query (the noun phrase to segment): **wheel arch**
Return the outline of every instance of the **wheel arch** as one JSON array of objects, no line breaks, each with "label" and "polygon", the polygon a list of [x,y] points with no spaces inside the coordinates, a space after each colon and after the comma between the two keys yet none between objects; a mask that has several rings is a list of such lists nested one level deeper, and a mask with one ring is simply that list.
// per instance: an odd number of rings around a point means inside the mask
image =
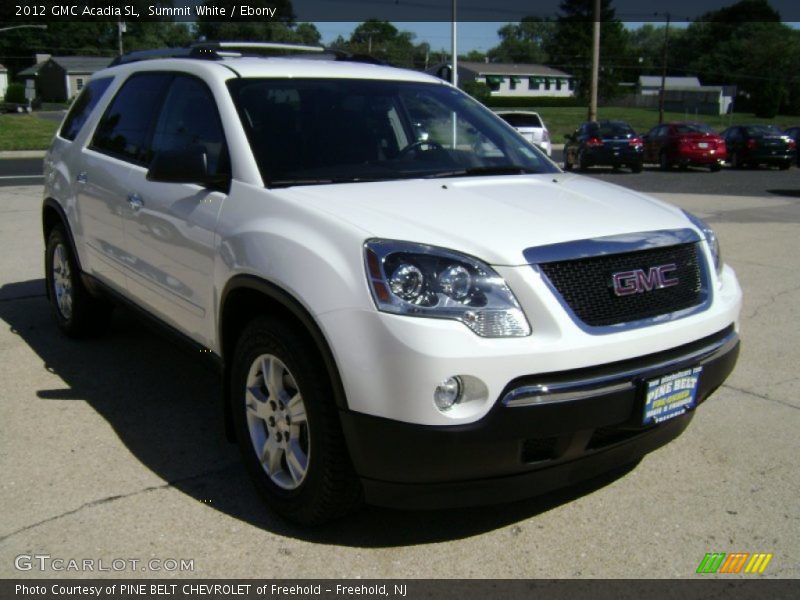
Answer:
[{"label": "wheel arch", "polygon": [[253,275],[239,275],[232,278],[226,285],[221,295],[218,324],[218,336],[223,363],[225,427],[229,438],[233,439],[233,427],[230,400],[230,379],[233,355],[237,341],[245,326],[257,316],[276,316],[294,323],[313,343],[318,352],[330,382],[336,405],[339,409],[347,409],[346,397],[338,367],[328,341],[316,321],[306,308],[288,292],[274,284]]},{"label": "wheel arch", "polygon": [[45,249],[51,232],[59,224],[63,226],[74,258],[82,275],[83,271],[81,262],[70,225],[66,213],[61,205],[55,199],[48,197],[43,201],[42,210],[42,231]]}]

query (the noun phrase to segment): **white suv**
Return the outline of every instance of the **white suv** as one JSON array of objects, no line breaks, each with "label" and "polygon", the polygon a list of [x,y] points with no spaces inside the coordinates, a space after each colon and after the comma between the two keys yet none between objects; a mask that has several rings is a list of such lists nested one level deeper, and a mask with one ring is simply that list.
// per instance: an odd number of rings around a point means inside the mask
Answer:
[{"label": "white suv", "polygon": [[519,499],[585,479],[636,460],[682,433],[699,405],[724,381],[736,362],[741,292],[732,269],[722,264],[713,232],[699,220],[668,204],[613,185],[563,172],[489,111],[449,84],[423,74],[317,52],[285,57],[244,56],[224,44],[204,44],[180,51],[133,53],[92,77],[66,117],[46,157],[43,215],[47,289],[58,325],[69,336],[83,336],[101,327],[115,302],[133,306],[215,361],[224,377],[226,429],[237,440],[256,487],[276,512],[302,523],[319,523],[354,509],[361,501],[404,508],[466,505]]}]

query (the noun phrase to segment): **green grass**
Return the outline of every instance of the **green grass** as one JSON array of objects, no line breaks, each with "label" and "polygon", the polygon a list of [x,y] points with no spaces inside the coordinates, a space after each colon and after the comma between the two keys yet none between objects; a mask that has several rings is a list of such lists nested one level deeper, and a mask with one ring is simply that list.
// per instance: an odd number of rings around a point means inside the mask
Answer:
[{"label": "green grass", "polygon": [[[733,124],[746,123],[755,123],[774,124],[783,129],[800,123],[800,117],[780,115],[773,119],[756,118],[752,114],[740,113],[719,116],[664,112],[664,122],[689,120],[706,123],[719,132]],[[579,124],[587,119],[587,107],[544,107],[535,109],[542,117],[550,133],[553,143],[563,143],[565,134],[572,133]],[[599,107],[598,112],[598,119],[622,120],[629,123],[637,133],[644,134],[658,123],[658,111],[653,109],[612,107]]]},{"label": "green grass", "polygon": [[35,115],[8,115],[0,115],[0,151],[19,150],[42,150],[48,147],[59,124],[50,120],[42,119]]}]

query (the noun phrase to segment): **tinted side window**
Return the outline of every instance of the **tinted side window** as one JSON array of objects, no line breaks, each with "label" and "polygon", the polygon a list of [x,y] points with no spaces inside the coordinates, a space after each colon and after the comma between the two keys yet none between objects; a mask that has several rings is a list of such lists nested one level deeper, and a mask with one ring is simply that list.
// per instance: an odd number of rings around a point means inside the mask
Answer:
[{"label": "tinted side window", "polygon": [[95,133],[92,144],[92,148],[132,162],[143,164],[146,159],[146,142],[153,122],[161,105],[166,88],[174,76],[164,73],[143,73],[131,77],[125,82],[102,118]]},{"label": "tinted side window", "polygon": [[214,97],[203,82],[192,77],[178,76],[171,85],[155,128],[147,162],[158,152],[178,150],[200,145],[206,151],[209,174],[229,173],[228,162],[224,136]]},{"label": "tinted side window", "polygon": [[65,120],[60,132],[61,137],[71,141],[75,139],[78,133],[99,101],[103,96],[113,79],[112,76],[91,81],[86,86],[73,104]]}]

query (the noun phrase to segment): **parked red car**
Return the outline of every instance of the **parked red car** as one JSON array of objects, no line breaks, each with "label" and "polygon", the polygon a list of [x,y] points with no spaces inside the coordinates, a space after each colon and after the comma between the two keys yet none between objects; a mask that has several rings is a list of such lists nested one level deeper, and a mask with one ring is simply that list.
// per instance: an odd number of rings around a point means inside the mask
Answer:
[{"label": "parked red car", "polygon": [[659,164],[663,170],[670,170],[675,164],[683,168],[689,165],[706,166],[712,171],[718,171],[727,157],[727,151],[725,141],[708,126],[700,123],[684,122],[676,122],[659,125],[653,128],[643,137],[644,146],[644,161]]}]

